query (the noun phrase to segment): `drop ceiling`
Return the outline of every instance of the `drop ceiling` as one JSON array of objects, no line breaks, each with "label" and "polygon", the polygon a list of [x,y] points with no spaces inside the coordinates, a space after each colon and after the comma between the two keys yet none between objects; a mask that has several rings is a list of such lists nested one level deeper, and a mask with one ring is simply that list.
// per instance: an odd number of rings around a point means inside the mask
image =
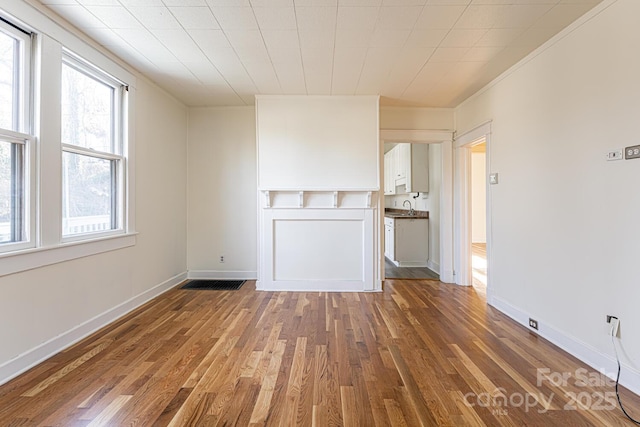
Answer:
[{"label": "drop ceiling", "polygon": [[189,106],[229,106],[254,104],[254,94],[343,95],[380,95],[382,105],[437,107],[454,107],[596,5],[602,0],[40,0],[43,4],[154,81]]}]

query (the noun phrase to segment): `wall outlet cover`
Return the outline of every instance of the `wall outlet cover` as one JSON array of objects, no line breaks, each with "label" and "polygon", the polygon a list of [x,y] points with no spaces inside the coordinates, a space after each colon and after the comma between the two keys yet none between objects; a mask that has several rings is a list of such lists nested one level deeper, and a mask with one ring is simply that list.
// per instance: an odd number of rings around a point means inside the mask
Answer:
[{"label": "wall outlet cover", "polygon": [[493,173],[489,175],[489,183],[493,185],[498,184],[499,181],[498,180],[499,178],[498,173]]}]

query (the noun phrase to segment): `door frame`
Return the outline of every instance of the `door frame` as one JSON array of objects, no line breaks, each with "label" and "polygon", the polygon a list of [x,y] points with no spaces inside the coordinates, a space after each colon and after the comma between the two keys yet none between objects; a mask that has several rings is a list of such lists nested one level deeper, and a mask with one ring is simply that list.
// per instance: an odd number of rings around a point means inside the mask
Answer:
[{"label": "door frame", "polygon": [[[394,143],[416,143],[441,144],[442,152],[442,184],[440,200],[440,281],[447,283],[454,283],[454,262],[453,179],[453,131],[439,130],[394,130],[380,129],[380,159],[384,158],[384,142]],[[381,237],[378,241],[379,267],[380,281],[385,279],[384,264],[384,191],[383,185],[378,199],[379,215],[379,228],[378,233]],[[384,162],[380,160],[381,166],[381,183],[384,183]]]},{"label": "door frame", "polygon": [[454,241],[454,253],[455,283],[464,286],[472,286],[471,227],[471,147],[481,142],[486,142],[486,230],[487,272],[487,302],[491,301],[492,243],[491,188],[489,180],[489,175],[491,171],[491,146],[492,122],[488,121],[465,133],[455,138],[453,143],[455,164],[454,181],[454,228],[457,232]]}]

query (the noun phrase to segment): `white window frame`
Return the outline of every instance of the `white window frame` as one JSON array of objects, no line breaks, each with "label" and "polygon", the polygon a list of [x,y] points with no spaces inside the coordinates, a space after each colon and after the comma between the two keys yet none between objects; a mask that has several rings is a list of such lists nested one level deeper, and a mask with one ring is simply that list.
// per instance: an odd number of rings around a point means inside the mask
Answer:
[{"label": "white window frame", "polygon": [[[0,252],[0,277],[80,258],[135,246],[137,239],[136,225],[135,164],[135,154],[137,79],[135,71],[112,57],[96,43],[81,36],[74,30],[68,30],[63,20],[48,14],[44,6],[35,7],[29,2],[0,0],[0,17],[25,30],[32,32],[31,53],[31,86],[28,111],[32,118],[30,133],[17,133],[29,146],[29,180],[30,223],[32,231],[29,247],[20,248],[14,247],[9,252]],[[60,123],[61,103],[53,101],[60,95],[60,80],[62,53],[67,50],[73,52],[117,80],[126,84],[122,101],[122,145],[124,160],[120,182],[123,187],[120,195],[123,199],[121,209],[123,230],[120,234],[92,235],[77,241],[62,241],[61,179],[62,145],[60,139]]]},{"label": "white window frame", "polygon": [[17,86],[17,93],[15,109],[17,115],[14,119],[14,129],[8,129],[0,128],[0,140],[14,144],[19,144],[24,146],[23,161],[23,216],[22,220],[24,237],[19,241],[0,244],[0,254],[32,248],[36,246],[36,216],[34,211],[36,204],[35,153],[36,139],[33,134],[34,130],[32,107],[32,82],[34,73],[32,68],[33,42],[33,34],[9,20],[4,18],[0,20],[0,31],[19,41],[20,51],[18,59]]},{"label": "white window frame", "polygon": [[124,234],[126,230],[126,199],[125,195],[126,171],[126,156],[124,140],[125,122],[123,117],[125,96],[128,86],[67,49],[63,49],[62,63],[99,82],[113,88],[111,133],[112,137],[111,143],[113,152],[105,152],[71,144],[65,141],[61,141],[61,147],[62,153],[71,153],[113,162],[116,166],[111,180],[115,181],[112,187],[112,210],[112,222],[115,221],[115,226],[108,230],[62,235],[62,243],[74,242]]}]

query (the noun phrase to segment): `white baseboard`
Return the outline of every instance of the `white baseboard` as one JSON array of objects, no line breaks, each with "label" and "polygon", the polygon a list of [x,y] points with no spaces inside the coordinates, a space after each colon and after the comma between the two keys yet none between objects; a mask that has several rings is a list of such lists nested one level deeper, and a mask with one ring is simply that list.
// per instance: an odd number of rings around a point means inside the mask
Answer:
[{"label": "white baseboard", "polygon": [[[544,323],[543,319],[538,319],[538,330],[534,332],[593,368],[599,372],[603,373],[610,378],[615,380],[615,376],[617,372],[617,366],[615,358],[609,354],[605,354],[585,343],[575,338]],[[514,306],[502,299],[494,296],[489,304],[524,326],[528,328],[529,319],[530,315],[522,310]],[[640,372],[621,362],[621,373],[620,384],[640,396]],[[613,355],[613,347],[611,351]]]},{"label": "white baseboard", "polygon": [[440,265],[430,260],[428,260],[427,263],[427,267],[431,270],[438,274],[440,274]]},{"label": "white baseboard", "polygon": [[175,276],[156,286],[106,311],[30,350],[0,365],[0,386],[31,368],[74,344],[154,298],[171,289],[187,278],[186,272]]},{"label": "white baseboard", "polygon": [[188,270],[188,279],[205,279],[209,280],[220,279],[253,280],[257,279],[257,271],[228,271],[206,270]]}]

